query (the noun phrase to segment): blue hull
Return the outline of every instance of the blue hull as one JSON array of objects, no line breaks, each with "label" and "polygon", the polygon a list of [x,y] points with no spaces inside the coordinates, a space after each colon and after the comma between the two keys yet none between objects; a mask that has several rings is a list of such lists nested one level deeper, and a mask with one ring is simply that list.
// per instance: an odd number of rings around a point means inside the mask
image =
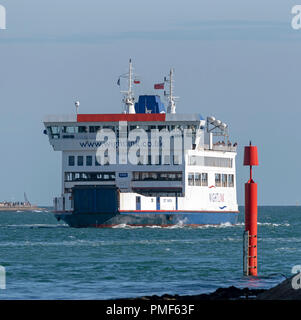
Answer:
[{"label": "blue hull", "polygon": [[181,212],[168,211],[160,212],[135,212],[137,211],[129,212],[124,211],[112,214],[104,213],[59,213],[55,214],[56,218],[64,221],[71,227],[75,227],[79,228],[84,227],[111,227],[122,224],[134,226],[159,226],[166,227],[179,224],[191,226],[204,225],[217,225],[226,223],[235,224],[237,223],[238,216],[238,212]]}]

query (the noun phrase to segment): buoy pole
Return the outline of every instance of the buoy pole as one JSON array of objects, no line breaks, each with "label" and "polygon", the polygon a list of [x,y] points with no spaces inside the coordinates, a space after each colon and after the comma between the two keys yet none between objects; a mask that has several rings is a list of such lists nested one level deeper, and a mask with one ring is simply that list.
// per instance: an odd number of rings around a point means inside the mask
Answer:
[{"label": "buoy pole", "polygon": [[257,217],[258,213],[257,202],[257,185],[254,181],[252,175],[252,166],[258,166],[258,154],[256,146],[252,146],[250,141],[250,145],[245,147],[244,152],[244,166],[250,166],[250,177],[249,181],[245,185],[245,221],[244,244],[244,274],[246,275],[257,276]]}]

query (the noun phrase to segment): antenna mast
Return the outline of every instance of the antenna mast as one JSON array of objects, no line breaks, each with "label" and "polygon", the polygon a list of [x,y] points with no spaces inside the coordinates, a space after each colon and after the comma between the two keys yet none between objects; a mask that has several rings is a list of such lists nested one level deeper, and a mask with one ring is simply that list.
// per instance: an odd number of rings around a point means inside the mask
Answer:
[{"label": "antenna mast", "polygon": [[30,203],[25,192],[24,193],[24,199],[26,204],[30,205]]},{"label": "antenna mast", "polygon": [[124,102],[125,106],[123,113],[128,113],[133,114],[135,113],[134,102],[135,98],[134,97],[134,93],[132,88],[133,76],[133,71],[132,62],[130,58],[129,63],[129,71],[127,74],[119,76],[128,79],[128,91],[122,91],[120,92],[124,93],[124,97],[122,101]]},{"label": "antenna mast", "polygon": [[80,103],[79,101],[75,101],[76,114],[78,114],[78,110]]},{"label": "antenna mast", "polygon": [[169,75],[169,79],[164,78],[166,79],[165,80],[169,85],[169,93],[167,94],[168,104],[167,113],[176,113],[176,109],[175,100],[177,97],[174,97],[173,94],[173,87],[174,89],[173,83],[174,81],[173,77],[174,73],[174,69],[172,68],[171,67]]}]

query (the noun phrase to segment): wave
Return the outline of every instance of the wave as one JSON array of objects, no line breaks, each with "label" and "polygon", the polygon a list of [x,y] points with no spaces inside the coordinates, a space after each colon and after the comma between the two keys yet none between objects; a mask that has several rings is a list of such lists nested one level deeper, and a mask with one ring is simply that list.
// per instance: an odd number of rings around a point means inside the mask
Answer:
[{"label": "wave", "polygon": [[234,227],[238,225],[236,224],[232,224],[229,222],[225,222],[227,223],[223,223],[215,225],[208,224],[204,225],[201,225],[196,228],[200,229],[215,228],[223,228]]},{"label": "wave", "polygon": [[1,225],[1,227],[14,228],[63,228],[70,227],[66,224],[32,224],[15,224],[11,225]]},{"label": "wave", "polygon": [[243,224],[235,224],[235,225],[228,222],[215,225],[210,224],[204,225],[194,226],[186,225],[184,221],[180,221],[176,224],[174,224],[169,226],[151,225],[141,226],[137,226],[125,224],[119,224],[112,227],[114,229],[135,229],[139,228],[158,229],[183,229],[181,228],[190,229],[197,229],[216,228],[223,228],[234,227],[240,225],[245,225]]},{"label": "wave", "polygon": [[[285,227],[290,227],[290,224],[288,223],[280,223],[264,222],[257,222],[257,225],[260,226],[265,226],[280,227],[284,226]],[[245,223],[243,222],[239,222],[241,223],[238,223],[232,226],[245,226]]]},{"label": "wave", "polygon": [[258,222],[258,225],[261,226],[269,226],[276,227],[283,226],[288,227],[291,225],[288,223],[279,223],[263,222]]},{"label": "wave", "polygon": [[112,226],[113,229],[133,229],[142,228],[142,226],[136,226],[125,224],[120,224]]}]

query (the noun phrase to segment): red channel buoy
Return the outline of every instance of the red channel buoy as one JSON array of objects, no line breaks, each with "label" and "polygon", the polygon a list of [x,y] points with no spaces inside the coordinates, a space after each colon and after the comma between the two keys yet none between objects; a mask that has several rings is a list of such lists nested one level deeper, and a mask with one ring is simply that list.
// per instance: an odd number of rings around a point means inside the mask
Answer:
[{"label": "red channel buoy", "polygon": [[245,222],[244,245],[244,271],[245,275],[257,276],[257,217],[258,213],[257,202],[257,184],[253,181],[252,176],[252,166],[258,166],[258,154],[256,146],[252,146],[250,141],[250,145],[245,147],[244,152],[244,166],[250,166],[250,177],[249,181],[245,185]]}]

